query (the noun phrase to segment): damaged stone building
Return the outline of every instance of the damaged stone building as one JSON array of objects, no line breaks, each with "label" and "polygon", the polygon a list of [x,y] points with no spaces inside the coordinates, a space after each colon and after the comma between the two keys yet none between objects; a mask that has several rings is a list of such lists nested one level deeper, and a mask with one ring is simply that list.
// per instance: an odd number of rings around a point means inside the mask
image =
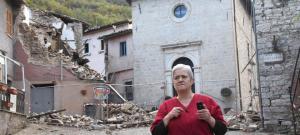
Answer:
[{"label": "damaged stone building", "polygon": [[279,133],[300,134],[299,121],[300,123],[299,114],[299,104],[300,106],[299,97],[299,58],[300,36],[300,1],[290,0],[256,0],[254,4],[255,10],[255,20],[256,28],[255,33],[257,37],[257,48],[259,71],[259,80],[261,92],[262,114],[262,122],[265,129]]},{"label": "damaged stone building", "polygon": [[[247,13],[247,3],[242,3],[238,1],[207,1],[189,0],[185,1],[175,0],[168,1],[158,0],[153,1],[133,0],[128,0],[132,7],[133,34],[134,62],[134,90],[134,101],[147,107],[157,106],[167,94],[169,96],[174,96],[175,92],[172,86],[171,70],[173,66],[179,63],[183,63],[189,65],[193,68],[195,79],[195,84],[192,90],[197,93],[202,93],[213,97],[221,106],[224,113],[230,109],[239,110],[243,108],[247,109],[252,100],[244,97],[251,97],[250,89],[258,88],[255,73],[249,73],[253,69],[255,71],[256,66],[247,64],[253,56],[255,48],[251,17],[251,13]],[[239,17],[243,19],[233,19]],[[245,72],[240,72],[245,68]],[[260,103],[255,103],[258,107]],[[249,47],[248,51],[245,46]]]},{"label": "damaged stone building", "polygon": [[94,88],[102,84],[103,84],[103,76],[102,76],[94,70],[90,69],[87,63],[90,61],[83,56],[84,47],[82,41],[82,33],[88,26],[88,24],[82,21],[63,15],[43,11],[31,10],[24,6],[25,13],[19,15],[17,19],[17,34],[18,40],[15,46],[15,58],[19,61],[24,64],[25,70],[25,76],[28,81],[27,83],[26,102],[26,113],[37,112],[35,113],[45,112],[52,110],[66,109],[66,113],[71,114],[85,114],[83,105],[96,102],[94,98]]}]

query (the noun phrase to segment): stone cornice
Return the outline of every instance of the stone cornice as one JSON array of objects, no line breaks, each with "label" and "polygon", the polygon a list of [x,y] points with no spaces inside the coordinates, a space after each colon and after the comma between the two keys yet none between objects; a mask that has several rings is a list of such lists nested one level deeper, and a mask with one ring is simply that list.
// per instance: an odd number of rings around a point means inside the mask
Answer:
[{"label": "stone cornice", "polygon": [[201,46],[202,45],[202,41],[195,41],[191,42],[184,42],[180,43],[172,44],[161,45],[161,47],[163,50],[170,49],[178,48],[182,47],[197,46]]}]

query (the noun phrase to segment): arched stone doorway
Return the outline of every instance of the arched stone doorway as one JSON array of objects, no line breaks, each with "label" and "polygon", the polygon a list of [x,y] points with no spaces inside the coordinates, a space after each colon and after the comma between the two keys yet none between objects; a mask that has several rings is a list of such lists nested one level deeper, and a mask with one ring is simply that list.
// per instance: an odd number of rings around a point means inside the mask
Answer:
[{"label": "arched stone doorway", "polygon": [[[188,65],[192,68],[193,76],[194,74],[194,68],[193,70],[194,65],[192,61],[188,58],[184,57],[181,57],[176,60],[174,62],[172,66],[172,68],[178,64],[183,64]],[[177,94],[173,85],[172,84],[173,90],[173,96],[177,96]],[[195,84],[193,84],[192,87],[192,92],[195,93]]]}]

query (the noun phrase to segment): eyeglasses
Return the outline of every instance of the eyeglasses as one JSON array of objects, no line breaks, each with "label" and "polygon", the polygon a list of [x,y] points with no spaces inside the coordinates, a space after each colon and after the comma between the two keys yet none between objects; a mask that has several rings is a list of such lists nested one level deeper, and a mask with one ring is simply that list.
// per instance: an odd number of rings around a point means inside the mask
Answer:
[{"label": "eyeglasses", "polygon": [[183,80],[187,79],[189,77],[185,75],[179,75],[172,78],[175,80],[180,80],[180,78]]}]

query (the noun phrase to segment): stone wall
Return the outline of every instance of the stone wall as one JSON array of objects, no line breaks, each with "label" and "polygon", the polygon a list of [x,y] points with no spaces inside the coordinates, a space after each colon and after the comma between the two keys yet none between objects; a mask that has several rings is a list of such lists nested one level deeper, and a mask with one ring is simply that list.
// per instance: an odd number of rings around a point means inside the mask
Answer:
[{"label": "stone wall", "polygon": [[2,110],[0,110],[0,122],[1,124],[0,129],[0,133],[1,135],[5,135],[14,134],[26,127],[26,116],[22,114],[14,113],[8,111]]},{"label": "stone wall", "polygon": [[263,117],[265,129],[268,131],[272,131],[278,133],[288,133],[293,131],[293,121],[291,111],[291,107],[289,89],[297,54],[300,44],[300,21],[295,18],[300,15],[300,1],[296,0],[288,0],[284,1],[272,0],[258,0],[254,3],[256,16],[255,15],[256,27],[257,43],[259,66],[259,74],[261,91],[262,97]]}]

